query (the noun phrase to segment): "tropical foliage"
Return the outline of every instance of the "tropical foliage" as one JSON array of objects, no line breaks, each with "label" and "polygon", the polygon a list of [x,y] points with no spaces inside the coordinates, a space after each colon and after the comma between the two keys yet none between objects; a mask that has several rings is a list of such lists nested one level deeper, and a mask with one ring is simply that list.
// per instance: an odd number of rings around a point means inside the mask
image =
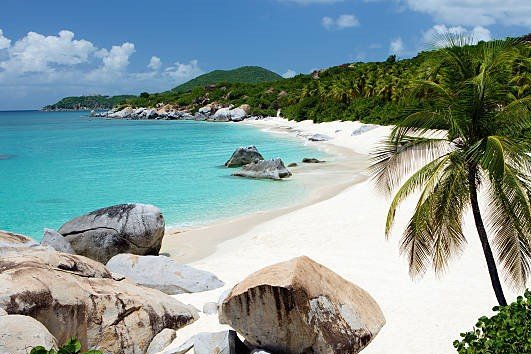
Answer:
[{"label": "tropical foliage", "polygon": [[43,109],[46,110],[66,110],[101,109],[109,109],[114,106],[122,104],[126,102],[126,100],[136,97],[132,95],[106,96],[98,95],[93,95],[91,96],[78,96],[66,97],[62,99],[56,103],[52,105],[45,106]]},{"label": "tropical foliage", "polygon": [[490,318],[484,316],[479,319],[472,331],[461,334],[461,340],[454,341],[454,346],[460,354],[472,354],[495,353],[514,354],[531,353],[531,292],[526,290],[524,296],[519,296],[516,301],[507,306],[497,306],[492,309],[498,313]]},{"label": "tropical foliage", "polygon": [[[466,38],[448,36],[446,47],[436,51],[425,67],[424,77],[412,82],[411,93],[413,97],[429,97],[430,107],[409,109],[393,130],[388,140],[375,154],[372,168],[376,182],[387,193],[396,192],[388,213],[385,234],[390,233],[398,206],[409,196],[418,196],[416,207],[401,239],[401,252],[407,256],[411,277],[421,276],[429,267],[439,274],[445,270],[452,259],[460,254],[467,242],[462,227],[465,212],[471,205],[477,231],[481,242],[495,294],[501,306],[506,304],[491,243],[497,256],[497,263],[504,269],[506,282],[515,289],[524,288],[531,273],[531,161],[528,142],[521,133],[531,128],[531,97],[527,91],[521,93],[511,85],[517,75],[526,76],[522,64],[525,60],[519,54],[530,49],[517,40],[494,41],[476,46],[469,45]],[[481,210],[478,197],[483,191],[488,200],[486,207]],[[444,132],[436,129],[446,127]]]},{"label": "tropical foliage", "polygon": [[186,92],[198,87],[203,87],[222,82],[233,83],[253,83],[268,82],[282,80],[281,76],[269,70],[255,66],[246,66],[230,70],[215,70],[197,77],[171,90],[175,92]]},{"label": "tropical foliage", "polygon": [[81,345],[79,341],[75,338],[71,338],[68,342],[57,350],[52,349],[48,350],[41,346],[36,347],[31,350],[29,354],[104,354],[100,351],[96,350],[90,350],[86,352],[81,352]]}]

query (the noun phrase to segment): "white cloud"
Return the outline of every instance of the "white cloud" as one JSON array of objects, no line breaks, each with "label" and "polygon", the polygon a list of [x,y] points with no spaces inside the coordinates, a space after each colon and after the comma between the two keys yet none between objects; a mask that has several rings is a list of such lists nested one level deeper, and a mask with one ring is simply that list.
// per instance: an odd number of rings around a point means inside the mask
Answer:
[{"label": "white cloud", "polygon": [[293,70],[289,69],[284,73],[283,72],[282,77],[286,78],[290,78],[294,77],[297,73]]},{"label": "white cloud", "polygon": [[355,15],[351,14],[343,14],[335,19],[331,17],[327,16],[323,17],[321,21],[322,26],[329,30],[334,29],[341,29],[359,26],[360,25],[359,21]]},{"label": "white cloud", "polygon": [[88,40],[76,39],[71,31],[62,31],[55,35],[48,36],[34,32],[30,32],[22,38],[11,43],[0,31],[0,109],[9,109],[34,108],[51,103],[64,96],[99,93],[112,95],[117,94],[159,91],[166,90],[203,73],[197,60],[192,60],[187,63],[176,63],[164,69],[161,58],[155,56],[151,57],[147,68],[140,72],[132,72],[128,66],[135,51],[135,44],[127,42],[107,48],[99,48]]},{"label": "white cloud", "polygon": [[158,71],[161,68],[162,64],[161,60],[160,58],[156,56],[152,56],[149,63],[147,67],[152,70],[154,71]]},{"label": "white cloud", "polygon": [[527,0],[400,0],[408,6],[411,10],[428,14],[432,16],[436,21],[453,25],[476,26],[485,26],[499,23],[505,25],[519,25],[531,28],[531,1]]},{"label": "white cloud", "polygon": [[401,55],[405,53],[405,47],[403,41],[401,37],[397,37],[399,38],[394,39],[390,42],[389,51],[390,55],[391,54]]},{"label": "white cloud", "polygon": [[45,36],[39,33],[31,32],[8,48],[9,60],[0,63],[0,67],[9,72],[14,73],[39,72],[50,72],[55,70],[59,66],[71,66],[88,62],[89,57],[96,49],[91,42],[84,40],[74,40],[74,32],[63,30],[56,36]]},{"label": "white cloud", "polygon": [[9,48],[11,43],[11,39],[10,41],[8,38],[4,37],[2,28],[1,30],[0,28],[0,50]]},{"label": "white cloud", "polygon": [[179,80],[190,78],[197,76],[203,73],[199,65],[197,60],[191,60],[188,64],[176,62],[171,66],[165,69],[165,74],[172,78]]},{"label": "white cloud", "polygon": [[475,43],[482,41],[487,41],[491,39],[491,35],[490,30],[484,27],[480,26],[476,26],[472,29],[468,29],[462,26],[453,26],[449,27],[442,24],[438,24],[424,32],[422,36],[424,43],[433,45],[437,47],[445,46],[445,42],[444,36],[448,34],[454,35],[458,35],[470,38],[470,42]]}]

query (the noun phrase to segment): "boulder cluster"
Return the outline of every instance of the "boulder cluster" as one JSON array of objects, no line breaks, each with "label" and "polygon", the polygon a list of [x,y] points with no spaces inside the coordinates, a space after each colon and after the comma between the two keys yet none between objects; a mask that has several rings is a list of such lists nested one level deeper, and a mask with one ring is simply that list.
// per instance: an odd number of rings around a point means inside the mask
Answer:
[{"label": "boulder cluster", "polygon": [[137,120],[146,119],[169,120],[193,120],[206,121],[227,122],[231,121],[238,122],[248,118],[251,110],[250,106],[246,104],[236,107],[231,106],[225,107],[215,104],[207,104],[199,109],[195,114],[185,110],[181,110],[170,105],[161,105],[155,108],[150,108],[142,107],[134,108],[129,106],[124,108],[115,108],[108,111],[101,112],[91,111],[91,116],[113,119],[128,119]]},{"label": "boulder cluster", "polygon": [[242,167],[231,175],[235,176],[259,179],[269,179],[278,180],[289,177],[293,174],[285,167],[285,166],[281,158],[276,158],[269,160],[264,160],[262,155],[255,146],[249,146],[245,147],[238,147],[227,162],[225,164],[226,167]]}]

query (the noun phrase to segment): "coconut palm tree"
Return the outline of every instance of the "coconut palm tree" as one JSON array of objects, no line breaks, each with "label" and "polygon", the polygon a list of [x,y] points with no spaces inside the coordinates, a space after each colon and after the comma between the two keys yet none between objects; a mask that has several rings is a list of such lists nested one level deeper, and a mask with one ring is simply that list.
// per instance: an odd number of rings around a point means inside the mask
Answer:
[{"label": "coconut palm tree", "polygon": [[[500,305],[507,305],[491,245],[496,251],[498,263],[505,272],[507,283],[518,290],[524,287],[529,277],[531,268],[531,160],[528,149],[515,138],[521,130],[531,127],[531,97],[518,98],[510,94],[511,62],[517,47],[521,44],[511,40],[484,43],[475,48],[471,46],[468,38],[448,36],[446,40],[447,46],[437,51],[437,60],[430,78],[419,82],[414,93],[429,92],[433,109],[408,112],[401,123],[394,128],[387,141],[375,152],[372,172],[377,185],[390,194],[397,190],[389,210],[386,225],[386,237],[390,233],[398,206],[409,196],[418,196],[416,207],[401,239],[401,253],[407,255],[411,277],[421,276],[429,267],[439,274],[446,269],[451,259],[460,254],[466,242],[462,227],[464,213],[471,206],[475,224],[483,250],[494,291]],[[480,197],[486,196],[486,204],[480,204]],[[444,127],[446,131],[437,130]]]}]

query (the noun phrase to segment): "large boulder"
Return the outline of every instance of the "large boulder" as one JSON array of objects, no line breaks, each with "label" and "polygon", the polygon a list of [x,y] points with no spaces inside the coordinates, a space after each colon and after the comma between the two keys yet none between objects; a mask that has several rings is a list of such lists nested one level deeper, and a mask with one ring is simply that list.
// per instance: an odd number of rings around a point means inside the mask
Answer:
[{"label": "large boulder", "polygon": [[251,275],[234,287],[228,297],[221,304],[220,322],[229,325],[238,331],[252,345],[274,352],[293,354],[312,352],[318,354],[357,353],[370,343],[385,323],[383,314],[375,300],[364,290],[349,282],[327,268],[306,257],[301,257],[267,267]]},{"label": "large boulder", "polygon": [[6,250],[12,248],[21,248],[34,247],[38,245],[35,241],[27,236],[21,234],[13,233],[8,231],[0,230],[0,255],[2,252],[2,250]]},{"label": "large boulder", "polygon": [[29,353],[30,349],[37,346],[41,346],[48,350],[51,349],[57,349],[57,344],[56,340],[53,336],[43,324],[31,317],[22,315],[6,315],[0,317],[0,354],[25,354]]},{"label": "large boulder", "polygon": [[198,315],[194,309],[157,290],[142,287],[126,279],[114,278],[112,273],[102,264],[86,257],[61,253],[49,248],[33,247],[35,248],[15,248],[3,254],[0,260],[0,306],[10,314],[18,314],[33,317],[44,325],[59,343],[64,343],[73,336],[79,339],[83,349],[96,348],[106,353],[145,353],[154,336],[165,328],[178,329],[194,321]]},{"label": "large boulder", "polygon": [[239,339],[236,332],[232,330],[226,330],[219,332],[202,332],[195,335],[176,347],[169,347],[162,353],[183,354],[189,352],[193,347],[193,354],[249,354],[250,352],[249,348]]},{"label": "large boulder", "polygon": [[99,262],[105,263],[116,254],[127,253],[142,255],[158,255],[165,229],[165,223],[161,211],[153,205],[135,204],[121,204],[93,211],[88,214],[78,217],[62,225],[58,232],[64,236],[77,254],[86,256]]},{"label": "large boulder", "polygon": [[259,160],[243,166],[241,169],[233,173],[232,175],[237,176],[249,178],[254,178],[271,179],[278,180],[289,177],[293,174],[286,168],[283,162],[280,158],[276,158],[271,160]]},{"label": "large boulder", "polygon": [[249,146],[245,147],[238,147],[234,152],[230,158],[225,164],[226,167],[239,167],[260,160],[264,160],[263,156],[260,153],[255,146]]},{"label": "large boulder", "polygon": [[211,273],[193,268],[176,262],[170,258],[165,256],[139,256],[131,254],[119,254],[110,259],[106,267],[112,272],[118,273],[127,277],[140,285],[157,289],[168,294],[192,293],[211,290],[221,287],[225,284]]},{"label": "large boulder", "polygon": [[60,234],[56,231],[52,229],[45,228],[44,231],[43,237],[40,243],[43,246],[48,246],[53,248],[57,251],[71,254],[75,254],[75,252],[70,244],[67,239]]}]

